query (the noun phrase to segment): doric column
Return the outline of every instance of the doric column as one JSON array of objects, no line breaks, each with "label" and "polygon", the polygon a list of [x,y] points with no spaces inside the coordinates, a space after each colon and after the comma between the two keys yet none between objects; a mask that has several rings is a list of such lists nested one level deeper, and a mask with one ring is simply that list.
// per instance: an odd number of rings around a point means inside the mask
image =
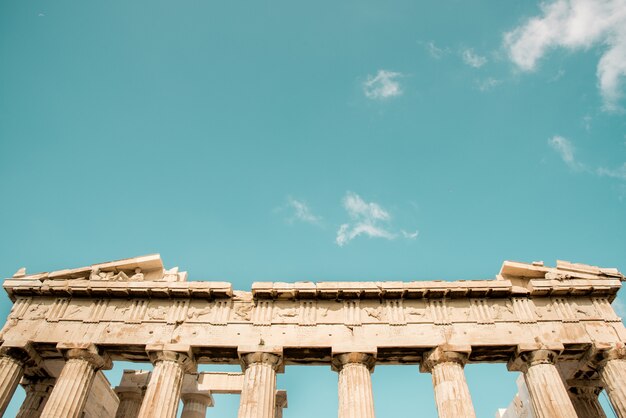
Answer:
[{"label": "doric column", "polygon": [[17,418],[39,418],[47,401],[54,386],[56,379],[50,378],[26,377],[28,378],[23,378],[21,384],[27,394],[16,417]]},{"label": "doric column", "polygon": [[457,417],[472,418],[476,417],[472,401],[463,370],[468,358],[470,348],[466,347],[460,348],[455,351],[442,347],[438,347],[425,353],[420,366],[420,371],[431,373],[432,377],[435,400],[439,418],[453,418]]},{"label": "doric column", "polygon": [[599,375],[606,391],[612,406],[619,418],[626,418],[626,348],[621,344],[609,350],[601,352],[599,356],[599,360],[596,364],[598,368]]},{"label": "doric column", "polygon": [[189,346],[182,346],[174,345],[170,347],[160,344],[148,346],[147,350],[151,361],[155,366],[151,376],[138,417],[143,418],[176,418],[184,374],[194,372],[196,368]]},{"label": "doric column", "polygon": [[591,418],[606,418],[606,416],[599,401],[598,396],[602,389],[598,387],[582,386],[577,386],[575,387],[570,387],[568,391],[571,400],[578,417]]},{"label": "doric column", "polygon": [[11,400],[14,393],[24,373],[25,368],[31,363],[35,364],[38,358],[30,343],[23,343],[13,344],[6,342],[0,348],[0,416],[2,416]]},{"label": "doric column", "polygon": [[102,355],[94,345],[86,343],[74,344],[58,343],[56,348],[63,352],[66,362],[45,406],[41,418],[77,418],[82,416],[83,409],[93,382],[97,370],[111,368],[111,362],[107,355]]},{"label": "doric column", "polygon": [[285,390],[277,390],[275,396],[276,401],[275,402],[275,408],[276,406],[275,414],[275,418],[282,418],[283,416],[283,408],[287,408],[288,404],[287,399],[287,394]]},{"label": "doric column", "polygon": [[555,366],[555,361],[558,356],[557,352],[547,349],[532,350],[519,353],[509,362],[508,367],[510,371],[520,371],[524,372],[524,377],[536,418],[578,418],[559,372]]},{"label": "doric column", "polygon": [[212,396],[210,394],[200,393],[186,393],[182,395],[183,407],[181,418],[206,418],[206,412],[208,407],[212,407],[214,405]]},{"label": "doric column", "polygon": [[276,372],[280,366],[282,361],[281,356],[273,353],[265,352],[254,352],[250,353],[240,354],[240,359],[244,373],[244,378],[240,401],[238,418],[274,418],[275,410]]},{"label": "doric column", "polygon": [[120,384],[115,390],[120,402],[116,414],[116,418],[136,418],[139,413],[144,395],[152,372],[140,370],[124,370]]},{"label": "doric column", "polygon": [[374,367],[376,359],[373,354],[358,352],[333,355],[332,366],[339,374],[338,378],[339,418],[374,418],[375,414],[371,378],[371,373]]}]

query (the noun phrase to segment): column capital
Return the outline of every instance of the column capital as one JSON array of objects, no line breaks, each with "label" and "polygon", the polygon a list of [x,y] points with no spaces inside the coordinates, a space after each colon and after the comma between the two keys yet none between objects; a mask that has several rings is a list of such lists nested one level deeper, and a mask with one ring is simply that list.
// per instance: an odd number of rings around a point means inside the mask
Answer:
[{"label": "column capital", "polygon": [[73,343],[59,342],[56,347],[64,356],[66,360],[77,359],[86,361],[97,370],[103,369],[107,370],[112,368],[112,362],[108,354],[104,353],[95,345],[91,343]]},{"label": "column capital", "polygon": [[146,351],[152,364],[155,365],[160,362],[165,361],[171,361],[180,365],[183,369],[185,373],[195,373],[197,366],[190,346],[182,344],[150,344],[146,346]]},{"label": "column capital", "polygon": [[543,347],[532,349],[527,349],[519,347],[514,355],[507,364],[507,367],[509,371],[527,372],[528,368],[540,364],[555,364],[559,355],[562,350],[562,346],[559,347],[555,346],[553,347]]},{"label": "column capital", "polygon": [[24,367],[36,367],[42,363],[42,360],[32,345],[33,344],[29,341],[24,342],[6,341],[0,346],[0,356],[8,357],[18,362]]},{"label": "column capital", "polygon": [[339,353],[333,354],[332,358],[331,363],[332,370],[337,371],[341,371],[346,365],[351,364],[361,364],[365,365],[370,372],[374,369],[376,361],[376,353],[356,352],[349,352],[347,353]]},{"label": "column capital", "polygon": [[287,394],[286,390],[276,390],[275,399],[276,400],[275,404],[277,408],[287,408],[288,404],[287,399]]},{"label": "column capital", "polygon": [[595,367],[603,368],[609,360],[626,360],[626,345],[620,341],[616,343],[596,343],[590,348],[585,357],[588,362]]},{"label": "column capital", "polygon": [[250,365],[255,364],[267,364],[271,366],[274,371],[279,372],[284,371],[284,366],[282,353],[272,352],[264,352],[260,351],[252,352],[243,352],[239,351],[239,357],[242,369],[245,371]]},{"label": "column capital", "polygon": [[431,373],[434,366],[438,364],[450,362],[459,364],[462,368],[468,362],[472,347],[463,345],[446,345],[435,347],[435,348],[424,353],[420,365],[420,372],[425,373]]},{"label": "column capital", "polygon": [[181,399],[183,403],[190,402],[196,402],[204,405],[207,407],[214,407],[214,400],[211,394],[207,392],[195,392],[191,393],[181,393]]}]

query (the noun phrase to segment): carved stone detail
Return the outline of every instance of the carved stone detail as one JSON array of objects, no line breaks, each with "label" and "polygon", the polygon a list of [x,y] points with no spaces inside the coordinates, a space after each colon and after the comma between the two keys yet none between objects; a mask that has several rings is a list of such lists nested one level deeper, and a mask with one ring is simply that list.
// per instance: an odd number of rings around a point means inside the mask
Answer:
[{"label": "carved stone detail", "polygon": [[450,316],[447,305],[445,299],[431,299],[428,306],[432,317],[436,325],[447,325],[451,324]]},{"label": "carved stone detail", "polygon": [[316,325],[317,320],[316,315],[317,312],[316,301],[310,300],[301,300],[300,303],[299,321],[299,325],[304,326],[312,326]]},{"label": "carved stone detail", "polygon": [[58,322],[64,315],[69,305],[69,298],[57,298],[52,306],[52,308],[48,311],[47,318],[46,318],[48,322]]},{"label": "carved stone detail", "polygon": [[346,300],[343,305],[344,315],[344,324],[350,326],[358,326],[362,325],[361,317],[360,315],[361,311],[360,306],[360,300]]},{"label": "carved stone detail", "polygon": [[271,301],[261,300],[263,301],[258,301],[254,307],[252,315],[252,321],[254,325],[261,326],[269,326],[272,322],[272,318],[273,302]]},{"label": "carved stone detail", "polygon": [[513,298],[512,297],[513,309],[520,323],[537,323],[536,318],[534,312],[534,308],[531,301],[527,298],[520,298],[517,297]]},{"label": "carved stone detail", "polygon": [[231,300],[217,300],[215,303],[215,307],[213,311],[213,315],[211,321],[210,321],[212,325],[227,325],[230,318]]}]

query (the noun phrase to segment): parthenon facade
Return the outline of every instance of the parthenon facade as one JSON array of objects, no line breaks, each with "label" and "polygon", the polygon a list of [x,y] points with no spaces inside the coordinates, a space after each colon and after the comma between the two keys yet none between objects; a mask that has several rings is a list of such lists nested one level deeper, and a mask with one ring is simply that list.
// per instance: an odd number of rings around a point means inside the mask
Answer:
[{"label": "parthenon facade", "polygon": [[153,363],[152,373],[128,372],[116,390],[106,394],[109,410],[114,409],[119,417],[175,418],[181,397],[186,410],[182,417],[201,417],[211,404],[211,390],[201,382],[211,378],[197,372],[197,364],[241,364],[242,372],[233,392],[240,393],[239,418],[275,418],[282,408],[284,393],[276,390],[276,375],[292,364],[325,365],[338,373],[339,418],[374,418],[371,374],[377,364],[419,365],[420,371],[431,374],[438,414],[441,418],[476,417],[464,372],[466,363],[505,362],[509,370],[522,372],[536,418],[604,417],[597,395],[604,389],[619,418],[626,418],[626,330],[611,305],[625,277],[618,270],[559,261],[555,267],[506,261],[494,280],[386,282],[256,282],[250,291],[237,291],[227,282],[187,281],[187,273],[165,269],[158,254],[71,269],[30,275],[22,268],[3,284],[14,305],[0,336],[0,413],[4,413],[20,381],[28,393],[18,417],[81,418],[104,370],[118,360]]}]

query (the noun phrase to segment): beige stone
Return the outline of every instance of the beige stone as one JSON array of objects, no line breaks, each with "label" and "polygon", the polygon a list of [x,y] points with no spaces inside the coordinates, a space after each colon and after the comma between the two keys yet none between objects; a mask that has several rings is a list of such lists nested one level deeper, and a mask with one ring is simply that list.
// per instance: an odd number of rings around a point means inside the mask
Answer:
[{"label": "beige stone", "polygon": [[281,356],[274,353],[262,352],[254,352],[250,353],[242,353],[240,357],[244,375],[238,418],[275,418],[276,402],[275,396],[276,390],[276,372],[279,368],[282,361]]},{"label": "beige stone", "polygon": [[[231,391],[242,390],[240,416],[272,418],[278,414],[274,374],[290,364],[328,365],[338,361],[338,356],[353,353],[370,355],[379,364],[420,364],[431,372],[440,416],[464,407],[458,414],[474,416],[461,365],[476,362],[508,362],[514,371],[524,369],[532,402],[539,416],[575,416],[574,407],[564,383],[582,377],[603,383],[616,410],[624,417],[624,357],[597,358],[626,342],[626,329],[611,305],[625,277],[615,269],[558,261],[555,268],[538,263],[504,262],[495,280],[385,282],[255,282],[249,292],[234,290],[229,282],[187,281],[187,273],[165,268],[158,254],[33,275],[24,269],[3,284],[14,305],[1,334],[4,350],[31,342],[32,350],[25,360],[0,352],[0,408],[8,403],[21,376],[57,379],[43,413],[73,416],[80,412],[91,391],[103,408],[99,413],[107,415],[119,400],[113,392],[86,390],[108,359],[154,363],[155,367],[141,407],[140,416],[175,416],[185,376],[194,370],[195,363],[243,363],[244,377],[196,375],[198,391],[212,379],[222,379]],[[369,417],[374,414],[366,389],[370,376],[369,363],[347,362],[339,374],[341,398],[364,409],[357,412]],[[142,393],[118,392],[121,402],[120,411],[137,403]],[[440,361],[438,351],[458,353],[455,361]],[[70,381],[82,381],[83,389],[70,385]],[[83,357],[68,354],[82,349]],[[581,391],[573,401],[585,399]],[[548,399],[541,396],[546,392],[555,395]]]},{"label": "beige stone", "polygon": [[466,381],[463,369],[468,360],[468,355],[470,351],[469,347],[451,347],[442,346],[425,353],[420,367],[422,372],[428,372],[432,374],[433,387],[438,414],[439,418],[453,418],[458,417],[475,418],[476,416],[469,390]]},{"label": "beige stone", "polygon": [[509,369],[523,371],[525,382],[529,393],[535,417],[540,418],[578,418],[574,407],[565,387],[562,379],[554,363],[558,356],[557,352],[547,349],[537,349],[537,350],[521,352],[518,357],[509,363]]},{"label": "beige stone", "polygon": [[375,413],[373,395],[372,391],[371,374],[375,364],[375,356],[370,353],[358,352],[336,354],[333,358],[333,369],[339,372],[338,378],[339,418],[375,418]]},{"label": "beige stone", "polygon": [[184,347],[160,344],[147,347],[154,369],[151,375],[138,416],[140,418],[160,417],[165,418],[175,418],[177,414],[184,374],[195,371],[195,364],[188,346]]},{"label": "beige stone", "polygon": [[41,415],[42,418],[77,418],[81,416],[97,371],[104,368],[111,368],[111,363],[107,356],[103,356],[93,344],[58,343],[56,348],[64,352],[66,362],[60,375],[57,380]]}]

